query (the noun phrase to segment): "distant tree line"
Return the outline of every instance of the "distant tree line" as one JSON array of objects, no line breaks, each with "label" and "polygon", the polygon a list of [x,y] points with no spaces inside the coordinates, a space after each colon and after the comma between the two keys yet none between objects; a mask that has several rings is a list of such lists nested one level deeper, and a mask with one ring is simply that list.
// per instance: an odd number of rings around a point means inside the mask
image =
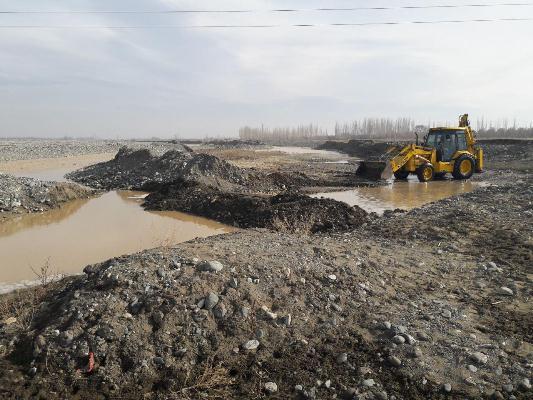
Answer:
[{"label": "distant tree line", "polygon": [[[457,126],[457,121],[439,124],[429,121],[424,124],[419,124],[413,119],[409,117],[399,118],[366,118],[349,122],[335,124],[334,133],[335,137],[339,139],[376,139],[393,141],[402,140],[413,140],[415,131],[421,138],[428,132],[428,127],[445,126]],[[271,143],[303,143],[327,137],[328,131],[313,124],[278,128],[252,127],[246,126],[239,129],[239,137],[243,140],[256,140]],[[533,138],[533,122],[527,127],[517,125],[516,121],[511,122],[505,119],[492,122],[482,118],[477,120],[473,126],[478,137],[483,138]]]},{"label": "distant tree line", "polygon": [[533,123],[530,123],[529,127],[518,126],[518,125],[515,119],[512,123],[507,119],[498,120],[495,122],[491,121],[487,121],[483,118],[476,120],[476,129],[478,137],[493,138],[533,138]]},{"label": "distant tree line", "polygon": [[252,127],[246,126],[239,129],[239,138],[245,140],[258,140],[266,142],[288,142],[286,143],[297,141],[308,140],[323,136],[327,136],[327,131],[319,127],[312,124],[307,125],[302,125],[295,127],[285,127],[269,129],[264,127]]},{"label": "distant tree line", "polygon": [[395,140],[413,136],[413,132],[418,128],[414,120],[410,118],[399,118],[395,119],[387,118],[365,118],[361,120],[357,120],[347,123],[336,123],[334,132],[336,137],[347,138],[376,139],[384,139]]},{"label": "distant tree line", "polygon": [[[365,118],[361,120],[357,120],[347,123],[336,123],[335,128],[335,136],[339,138],[370,139],[383,139],[392,141],[406,139],[412,139],[415,132],[423,135],[427,133],[428,127],[442,126],[442,124],[436,124],[430,121],[426,125],[417,124],[413,119],[406,117],[394,119],[390,118]],[[516,120],[511,123],[508,119],[499,120],[495,122],[486,120],[482,117],[473,126],[476,131],[477,136],[481,138],[533,138],[533,123],[528,127],[521,127],[517,125]],[[457,122],[444,124],[444,126],[455,126]]]}]

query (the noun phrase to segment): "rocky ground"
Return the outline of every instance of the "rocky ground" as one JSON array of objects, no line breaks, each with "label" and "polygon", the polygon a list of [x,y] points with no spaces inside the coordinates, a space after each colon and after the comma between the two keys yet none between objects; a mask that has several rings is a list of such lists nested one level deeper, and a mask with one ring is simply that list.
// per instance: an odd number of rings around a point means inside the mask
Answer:
[{"label": "rocky ground", "polygon": [[5,219],[29,213],[41,212],[62,206],[60,204],[79,198],[86,198],[95,194],[94,190],[82,187],[76,184],[69,183],[47,182],[29,178],[20,178],[5,174],[0,173],[0,222]]},{"label": "rocky ground", "polygon": [[508,165],[503,162],[511,150],[494,145],[489,162],[503,166],[475,177],[486,183],[470,193],[439,201],[408,212],[386,212],[383,217],[368,216],[346,231],[306,234],[260,229],[251,229],[116,258],[84,269],[84,275],[0,297],[0,395],[5,398],[227,399],[231,398],[358,399],[531,399],[533,321],[531,308],[533,243],[531,238],[533,222],[531,152],[520,152]]},{"label": "rocky ground", "polygon": [[212,147],[216,149],[256,149],[266,147],[266,145],[260,141],[256,140],[242,140],[236,139],[234,140],[215,140],[207,141],[202,143],[202,147]]},{"label": "rocky ground", "polygon": [[485,139],[480,141],[485,153],[486,161],[492,170],[519,170],[523,172],[530,173],[533,168],[533,139]]},{"label": "rocky ground", "polygon": [[141,392],[145,398],[357,398],[361,399],[404,398],[528,398],[531,393],[532,341],[531,296],[532,223],[531,178],[521,177],[522,182],[492,185],[469,194],[438,202],[407,213],[392,213],[344,234],[302,236],[263,230],[240,232],[118,258],[85,269],[84,276],[72,278],[48,289],[28,320],[25,310],[3,326],[1,336],[3,388],[5,397],[54,394],[58,397],[89,398],[95,394],[136,399]]},{"label": "rocky ground", "polygon": [[113,153],[117,152],[120,148],[126,145],[134,149],[147,148],[155,152],[160,152],[175,147],[175,144],[168,142],[153,142],[149,141],[145,142],[126,140],[68,139],[4,139],[0,138],[0,162],[9,161],[57,158],[90,154]]}]

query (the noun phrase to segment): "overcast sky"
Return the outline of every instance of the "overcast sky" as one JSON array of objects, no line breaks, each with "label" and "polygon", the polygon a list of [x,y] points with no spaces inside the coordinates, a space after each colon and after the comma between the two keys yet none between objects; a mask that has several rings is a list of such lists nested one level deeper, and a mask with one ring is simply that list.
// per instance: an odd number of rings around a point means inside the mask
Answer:
[{"label": "overcast sky", "polygon": [[[488,119],[508,118],[529,125],[533,120],[533,21],[423,25],[250,29],[14,29],[0,28],[0,136],[25,136],[174,137],[232,136],[244,125],[273,127],[312,122],[332,131],[335,121],[343,122],[364,117],[390,117],[409,116],[421,121],[453,122],[460,113],[469,112],[473,120],[482,116]],[[218,14],[0,14],[0,25],[120,26],[138,25],[277,24],[407,21],[494,18],[533,18],[533,7],[495,7],[487,8],[329,12]],[[472,0],[371,0],[367,1],[331,0],[246,1],[204,0],[185,1],[175,0],[0,0],[0,10],[59,11],[213,9],[252,9],[455,4],[468,4]],[[494,3],[498,0],[480,0],[476,3]]]}]

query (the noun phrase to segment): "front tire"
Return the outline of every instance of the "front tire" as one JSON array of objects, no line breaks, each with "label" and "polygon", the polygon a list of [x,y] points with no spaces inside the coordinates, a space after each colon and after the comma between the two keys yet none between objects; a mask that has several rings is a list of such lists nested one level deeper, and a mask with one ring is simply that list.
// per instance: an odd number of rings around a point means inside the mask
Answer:
[{"label": "front tire", "polygon": [[463,154],[455,160],[452,174],[455,179],[464,180],[469,179],[473,175],[475,168],[475,160],[472,156],[467,154]]},{"label": "front tire", "polygon": [[429,164],[425,164],[425,165],[420,166],[416,171],[418,178],[420,182],[428,182],[434,179],[434,170],[433,166]]}]

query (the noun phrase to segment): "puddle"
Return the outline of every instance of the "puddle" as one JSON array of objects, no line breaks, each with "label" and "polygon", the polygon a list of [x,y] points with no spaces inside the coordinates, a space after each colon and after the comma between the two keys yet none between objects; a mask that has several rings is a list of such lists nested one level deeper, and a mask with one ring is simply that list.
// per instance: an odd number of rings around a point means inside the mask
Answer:
[{"label": "puddle", "polygon": [[58,209],[41,214],[29,214],[0,224],[0,283],[0,291],[5,290],[6,283],[11,283],[35,279],[35,274],[32,269],[37,270],[48,261],[52,272],[70,274],[81,272],[84,266],[124,254],[133,253],[145,249],[182,242],[198,237],[203,237],[235,231],[234,228],[203,218],[177,212],[147,212],[140,206],[146,193],[125,191],[107,192],[98,198],[72,201]]},{"label": "puddle", "polygon": [[347,164],[351,163],[347,160],[340,160],[338,161],[329,161],[323,162],[326,164]]},{"label": "puddle", "polygon": [[408,210],[421,206],[425,204],[463,193],[469,192],[480,186],[479,182],[447,180],[424,183],[420,183],[414,176],[407,181],[394,181],[389,185],[377,187],[362,187],[347,191],[315,194],[311,197],[324,197],[342,201],[352,206],[357,205],[369,212],[375,212],[382,215],[385,210],[393,210],[398,208]]},{"label": "puddle", "polygon": [[22,172],[17,172],[11,173],[18,177],[27,177],[41,180],[45,181],[68,182],[68,180],[64,176],[66,173],[64,168],[54,168],[40,171]]},{"label": "puddle", "polygon": [[271,148],[265,149],[260,149],[256,151],[279,151],[288,154],[298,155],[301,154],[307,154],[336,157],[334,158],[341,156],[345,157],[347,156],[335,151],[313,149],[313,148],[290,146],[272,146]]},{"label": "puddle", "polygon": [[29,177],[43,180],[60,181],[66,181],[64,175],[69,172],[89,165],[104,161],[108,161],[114,157],[114,153],[103,153],[99,154],[92,154],[57,158],[11,161],[0,163],[0,171],[22,177]]}]

